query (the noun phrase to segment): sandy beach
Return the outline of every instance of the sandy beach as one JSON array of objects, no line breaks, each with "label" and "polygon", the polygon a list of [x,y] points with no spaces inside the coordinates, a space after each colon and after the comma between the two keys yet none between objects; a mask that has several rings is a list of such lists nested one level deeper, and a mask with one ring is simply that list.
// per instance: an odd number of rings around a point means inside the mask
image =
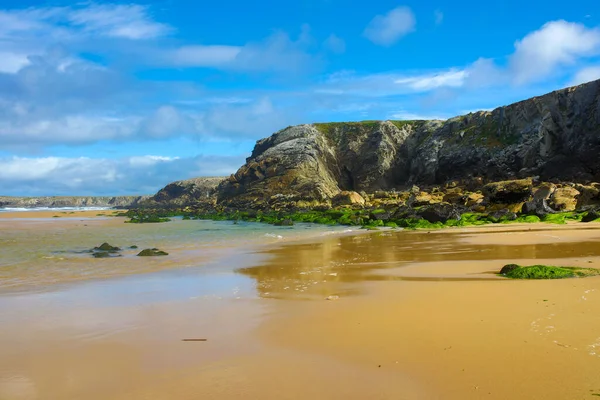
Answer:
[{"label": "sandy beach", "polygon": [[[600,268],[600,224],[538,225],[504,225],[426,232],[381,231],[353,236],[328,235],[271,245],[251,252],[221,258],[207,267],[202,265],[152,270],[134,270],[133,274],[74,282],[67,280],[23,290],[0,289],[0,399],[195,399],[200,398],[321,399],[587,399],[600,393],[600,277],[545,281],[512,281],[494,275],[505,263],[562,265]],[[11,220],[12,227],[26,230],[33,226],[19,217]],[[53,221],[62,226],[70,222],[56,217]],[[84,226],[70,227],[77,233]]]}]

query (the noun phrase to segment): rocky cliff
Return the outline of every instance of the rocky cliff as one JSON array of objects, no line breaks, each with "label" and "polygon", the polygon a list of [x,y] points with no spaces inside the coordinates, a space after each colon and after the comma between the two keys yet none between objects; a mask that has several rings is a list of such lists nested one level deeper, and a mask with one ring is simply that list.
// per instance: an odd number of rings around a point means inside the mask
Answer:
[{"label": "rocky cliff", "polygon": [[537,176],[546,181],[570,181],[584,183],[600,179],[600,80],[558,91],[486,112],[477,112],[443,121],[375,121],[302,125],[286,128],[265,139],[258,141],[246,164],[228,179],[220,184],[216,192],[220,204],[237,207],[254,207],[264,205],[278,197],[309,201],[322,201],[333,197],[344,191],[351,191],[372,193],[378,190],[404,189],[413,185],[433,185],[455,180],[475,179],[481,182]]},{"label": "rocky cliff", "polygon": [[104,197],[100,196],[90,197],[59,196],[53,197],[12,197],[0,196],[0,207],[17,208],[26,208],[47,207],[51,208],[66,207],[106,207],[125,208],[138,206],[141,201],[147,198],[147,196],[126,196]]},{"label": "rocky cliff", "polygon": [[171,183],[162,189],[155,195],[141,202],[140,205],[148,207],[156,206],[167,207],[179,207],[199,202],[203,203],[212,204],[216,198],[216,190],[219,184],[225,180],[225,177],[200,177]]}]

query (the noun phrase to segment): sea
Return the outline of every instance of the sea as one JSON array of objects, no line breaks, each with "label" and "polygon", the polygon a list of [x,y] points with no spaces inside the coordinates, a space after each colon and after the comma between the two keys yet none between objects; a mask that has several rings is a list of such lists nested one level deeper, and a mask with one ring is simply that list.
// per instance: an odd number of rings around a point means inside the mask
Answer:
[{"label": "sea", "polygon": [[[129,275],[158,272],[166,270],[209,267],[231,271],[237,267],[245,265],[262,250],[274,245],[321,238],[331,235],[342,235],[354,233],[357,228],[311,224],[299,224],[289,227],[279,227],[263,223],[201,220],[187,220],[177,217],[168,222],[160,223],[136,224],[126,223],[127,218],[100,214],[89,217],[83,217],[75,211],[107,211],[111,208],[43,208],[22,210],[23,218],[13,215],[4,219],[0,211],[0,289],[21,289],[88,280],[114,278]],[[89,251],[106,242],[121,249],[116,258],[94,259]],[[140,251],[148,248],[157,248],[168,253],[168,257],[137,257]],[[52,215],[41,218],[32,215],[26,216],[27,212],[53,210]],[[3,209],[4,212],[21,210]]]}]

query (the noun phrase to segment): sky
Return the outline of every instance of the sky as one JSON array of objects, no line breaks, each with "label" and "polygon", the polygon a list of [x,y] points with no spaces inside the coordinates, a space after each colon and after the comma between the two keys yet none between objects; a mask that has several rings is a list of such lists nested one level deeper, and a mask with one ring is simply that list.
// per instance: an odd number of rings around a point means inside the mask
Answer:
[{"label": "sky", "polygon": [[387,1],[352,2],[339,0],[254,1],[238,0],[203,1],[165,0],[138,3],[1,0],[0,5],[0,196],[152,194],[171,181],[200,176],[226,176],[236,171],[250,154],[256,141],[290,125],[316,122],[373,120],[444,119],[478,110],[488,110],[569,86],[600,79],[600,4],[597,0],[559,1]]}]

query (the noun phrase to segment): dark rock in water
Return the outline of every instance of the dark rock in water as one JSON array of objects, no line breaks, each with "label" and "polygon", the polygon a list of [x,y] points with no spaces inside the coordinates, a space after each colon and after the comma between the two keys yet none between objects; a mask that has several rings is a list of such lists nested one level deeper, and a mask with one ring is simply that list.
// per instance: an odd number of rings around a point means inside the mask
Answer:
[{"label": "dark rock in water", "polygon": [[169,254],[165,252],[155,248],[152,249],[145,249],[140,252],[140,253],[136,255],[142,257],[155,256],[166,256]]},{"label": "dark rock in water", "polygon": [[294,224],[293,220],[289,219],[284,219],[280,221],[275,222],[274,226],[293,226]]},{"label": "dark rock in water", "polygon": [[132,249],[138,249],[138,246],[137,245],[133,245],[128,248]]},{"label": "dark rock in water", "polygon": [[450,204],[434,204],[436,205],[426,206],[416,212],[418,216],[419,216],[431,223],[441,222],[444,223],[451,219],[456,220],[461,220],[461,212],[454,206]]},{"label": "dark rock in water", "polygon": [[113,252],[117,252],[121,250],[119,247],[113,246],[105,242],[101,245],[97,247],[94,248],[94,250],[98,251]]},{"label": "dark rock in water", "polygon": [[92,253],[92,256],[95,258],[110,258],[121,257],[121,255],[119,254],[115,254],[114,252],[102,251],[96,251]]},{"label": "dark rock in water", "polygon": [[516,264],[507,264],[501,269],[500,274],[505,275],[516,269],[520,268],[520,266]]},{"label": "dark rock in water", "polygon": [[591,222],[599,218],[600,218],[600,212],[596,211],[591,211],[584,215],[581,221],[584,222]]}]

